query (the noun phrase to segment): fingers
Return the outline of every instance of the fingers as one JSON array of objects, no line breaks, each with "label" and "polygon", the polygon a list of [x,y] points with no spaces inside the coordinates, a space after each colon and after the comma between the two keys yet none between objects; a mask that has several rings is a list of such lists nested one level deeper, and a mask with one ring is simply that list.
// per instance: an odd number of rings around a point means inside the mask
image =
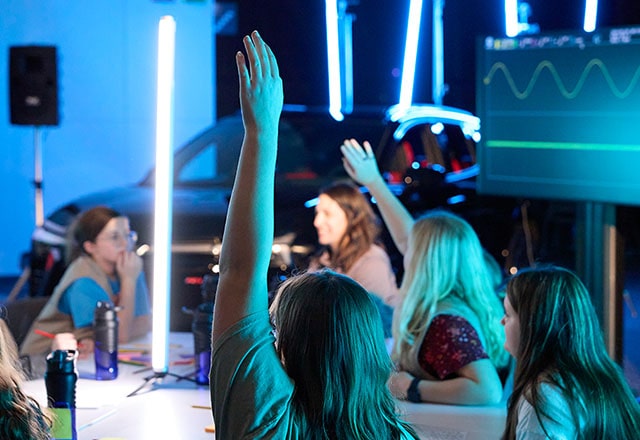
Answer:
[{"label": "fingers", "polygon": [[256,46],[252,38],[253,34],[252,36],[244,36],[243,41],[244,47],[246,52],[249,66],[249,70],[250,78],[256,78],[262,76],[260,61],[258,57]]},{"label": "fingers", "polygon": [[[247,56],[249,67],[247,72],[246,62],[243,58],[241,59],[236,55],[237,64],[241,61],[250,79],[264,77],[262,76],[279,77],[279,68],[275,57],[270,47],[264,41],[257,31],[253,31],[250,35],[244,37],[243,42]],[[240,64],[238,64],[239,71],[240,74]]]},{"label": "fingers", "polygon": [[239,90],[240,96],[244,95],[249,87],[250,83],[250,79],[248,70],[246,65],[246,61],[244,56],[242,52],[238,51],[236,54],[236,61],[238,74],[239,86]]},{"label": "fingers", "polygon": [[372,148],[369,142],[368,141],[364,141],[363,146],[364,144],[364,150],[366,154],[366,157],[370,159],[373,159],[375,156],[373,152]]},{"label": "fingers", "polygon": [[371,145],[368,141],[364,141],[362,146],[354,139],[346,139],[343,143],[342,150],[349,152],[351,157],[355,158],[364,159],[371,159],[375,158]]},{"label": "fingers", "polygon": [[[343,155],[351,165],[360,161],[367,158],[367,154],[366,149],[363,149],[358,142],[354,139],[349,139],[344,141],[343,145],[341,147],[341,151]],[[369,145],[369,150],[371,153],[371,149]]]},{"label": "fingers", "polygon": [[343,167],[347,173],[353,180],[357,180],[356,177],[356,173],[354,169],[349,162],[344,156],[342,159]]},{"label": "fingers", "polygon": [[256,68],[260,68],[259,74],[264,76],[279,77],[279,68],[274,54],[269,45],[265,43],[258,31],[252,31],[251,38],[257,57],[257,63]]}]

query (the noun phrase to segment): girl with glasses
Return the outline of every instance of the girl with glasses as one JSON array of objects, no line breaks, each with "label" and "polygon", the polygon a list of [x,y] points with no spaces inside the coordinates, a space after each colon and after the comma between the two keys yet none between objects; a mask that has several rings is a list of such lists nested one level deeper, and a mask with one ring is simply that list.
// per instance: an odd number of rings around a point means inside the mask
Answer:
[{"label": "girl with glasses", "polygon": [[98,301],[109,301],[118,307],[119,331],[119,341],[123,343],[147,333],[151,326],[148,290],[142,268],[142,259],[132,250],[136,235],[130,228],[128,218],[108,207],[98,206],[81,214],[70,227],[68,239],[67,258],[69,265],[49,300],[33,324],[20,349],[20,354],[33,356],[50,352],[51,341],[35,329],[53,334],[71,332],[81,341],[81,354],[93,351],[92,326],[95,307]]}]

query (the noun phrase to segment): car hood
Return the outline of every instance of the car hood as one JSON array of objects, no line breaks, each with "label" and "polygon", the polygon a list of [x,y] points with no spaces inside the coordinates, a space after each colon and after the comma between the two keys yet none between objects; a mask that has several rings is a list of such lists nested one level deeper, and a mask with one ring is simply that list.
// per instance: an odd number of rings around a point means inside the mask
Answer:
[{"label": "car hood", "polygon": [[[190,187],[173,187],[173,247],[182,246],[184,252],[211,253],[211,245],[220,243],[223,231],[231,190],[229,186],[211,187]],[[67,229],[78,213],[99,205],[111,207],[129,218],[131,229],[138,233],[138,245],[153,243],[154,187],[141,184],[134,186],[122,187],[94,193],[78,198],[58,209],[48,216],[44,226],[34,232],[34,239],[54,244],[62,244]],[[290,237],[287,241],[308,245],[314,243],[316,238],[312,228],[314,210],[306,207],[305,202],[317,195],[317,189],[327,182],[322,180],[296,181],[277,179],[275,198],[275,237],[286,235]]]},{"label": "car hood", "polygon": [[[131,187],[122,187],[83,196],[60,208],[49,216],[45,225],[44,230],[61,236],[77,213],[98,205],[108,206],[129,217],[132,230],[137,230],[139,238],[139,244],[150,243],[152,239],[154,204],[154,187],[138,185]],[[228,201],[231,192],[229,187],[219,188],[174,188],[173,197],[173,242],[209,241],[221,237],[228,205]]]}]

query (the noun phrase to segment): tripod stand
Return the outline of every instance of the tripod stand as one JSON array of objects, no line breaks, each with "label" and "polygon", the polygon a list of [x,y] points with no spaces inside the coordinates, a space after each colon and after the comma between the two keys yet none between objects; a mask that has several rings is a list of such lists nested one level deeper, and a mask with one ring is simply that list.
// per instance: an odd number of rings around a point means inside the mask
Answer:
[{"label": "tripod stand", "polygon": [[177,381],[183,380],[187,380],[196,384],[196,380],[188,376],[184,376],[169,372],[154,372],[154,374],[146,377],[143,379],[143,383],[137,388],[126,396],[131,397],[137,394],[142,390],[148,385],[151,384],[152,386],[152,390],[155,390],[163,380],[165,377],[169,376],[177,378]]}]

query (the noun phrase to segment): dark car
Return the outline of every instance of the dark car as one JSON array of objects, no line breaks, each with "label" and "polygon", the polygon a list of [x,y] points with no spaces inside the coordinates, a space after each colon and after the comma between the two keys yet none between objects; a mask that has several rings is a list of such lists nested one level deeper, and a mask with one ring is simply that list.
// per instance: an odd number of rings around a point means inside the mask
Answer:
[{"label": "dark car", "polygon": [[[414,214],[436,207],[444,206],[466,217],[477,229],[491,251],[500,251],[508,237],[502,229],[501,237],[494,237],[496,229],[496,203],[490,210],[475,192],[475,143],[479,135],[479,120],[471,114],[455,109],[432,106],[415,106],[408,109],[393,108],[386,111],[352,114],[339,123],[325,113],[286,108],[281,119],[276,177],[275,208],[275,231],[271,276],[277,280],[295,268],[304,268],[316,245],[316,234],[313,226],[314,204],[319,188],[335,180],[348,178],[342,167],[339,147],[345,138],[369,139],[376,149],[379,164],[393,190]],[[223,228],[243,134],[242,122],[239,114],[223,118],[178,149],[174,157],[173,226],[172,253],[171,330],[189,331],[191,319],[182,308],[193,309],[214,290]],[[135,185],[87,195],[71,201],[49,215],[43,227],[34,232],[32,239],[30,292],[32,296],[49,295],[64,270],[64,238],[67,228],[78,213],[96,205],[107,205],[129,216],[132,229],[138,232],[138,252],[144,255],[146,273],[151,273],[154,200],[154,170]],[[395,266],[401,271],[401,260],[387,234],[385,237]],[[498,215],[508,219],[509,207]]]}]

